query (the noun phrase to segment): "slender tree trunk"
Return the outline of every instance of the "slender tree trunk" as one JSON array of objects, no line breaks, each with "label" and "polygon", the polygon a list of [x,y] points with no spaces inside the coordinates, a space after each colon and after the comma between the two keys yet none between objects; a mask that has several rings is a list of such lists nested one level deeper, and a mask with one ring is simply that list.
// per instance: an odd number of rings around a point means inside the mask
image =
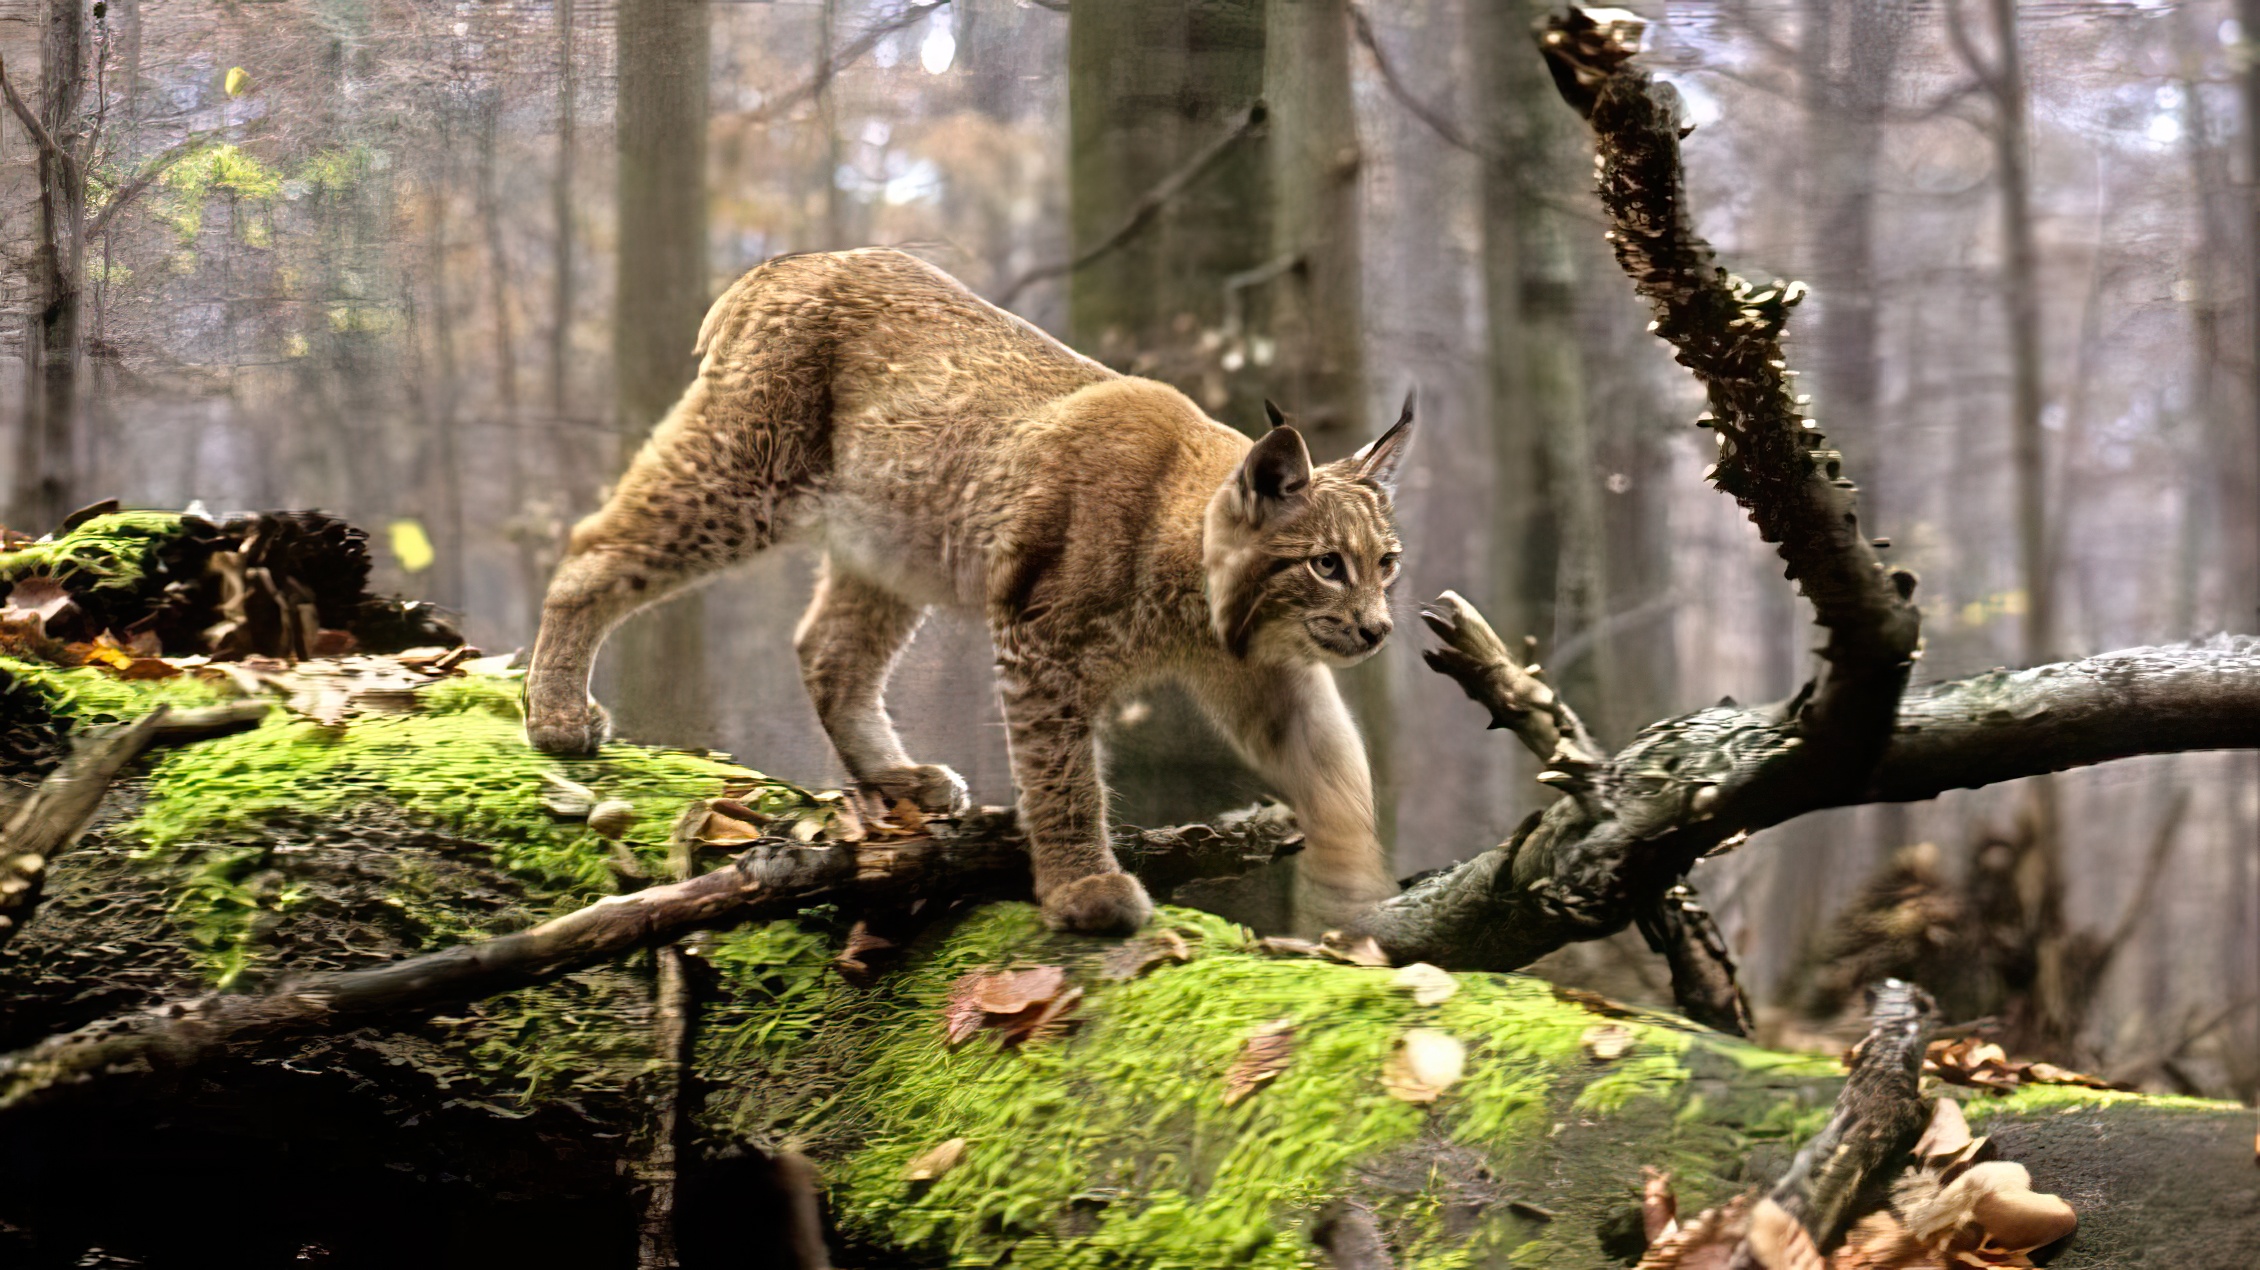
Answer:
[{"label": "slender tree trunk", "polygon": [[[1265,91],[1265,0],[1115,0],[1071,11],[1069,28],[1071,240],[1079,252],[1116,231],[1129,207],[1206,144],[1230,129]],[[1248,328],[1247,306],[1261,301],[1261,284],[1219,285],[1264,263],[1270,255],[1268,177],[1263,146],[1244,142],[1223,155],[1208,174],[1185,189],[1134,236],[1068,278],[1070,336],[1079,348],[1113,365],[1172,382],[1226,422],[1247,430],[1261,427],[1261,388],[1254,377],[1270,359],[1261,342],[1237,344],[1224,361],[1197,351],[1201,331],[1225,329],[1228,312],[1238,312]]]},{"label": "slender tree trunk", "polygon": [[425,388],[425,409],[430,448],[423,473],[426,482],[425,511],[435,551],[430,597],[445,606],[460,608],[467,602],[464,590],[466,548],[463,508],[460,380],[455,350],[452,302],[449,292],[447,226],[452,177],[453,127],[443,119],[430,187],[426,269],[430,280],[429,335],[434,352],[433,379]]},{"label": "slender tree trunk", "polygon": [[[1606,593],[1577,303],[1579,262],[1572,243],[1585,228],[1571,224],[1559,200],[1591,183],[1590,155],[1575,115],[1563,106],[1542,62],[1529,56],[1531,24],[1545,7],[1530,0],[1469,5],[1467,22],[1473,64],[1482,67],[1477,100],[1486,154],[1482,162],[1481,200],[1493,479],[1490,501],[1490,593],[1507,637],[1536,636],[1544,664],[1569,636],[1595,628]],[[1557,686],[1588,717],[1608,718],[1598,648],[1570,666]],[[1513,786],[1529,804],[1512,809],[1519,815],[1552,798],[1537,793],[1533,760],[1517,753]]]},{"label": "slender tree trunk", "polygon": [[[2023,664],[2038,665],[2053,659],[2056,640],[2056,604],[2047,495],[2047,460],[2042,422],[2045,399],[2038,252],[2032,225],[2028,105],[2015,0],[1990,0],[1997,48],[1991,81],[1995,108],[1993,136],[2005,251],[2003,289],[2012,375],[2011,425],[2017,538],[2025,604],[2021,653]],[[2057,791],[2051,778],[2032,779],[2019,833],[2024,858],[2019,867],[2021,886],[2035,901],[2026,907],[2032,927],[2028,933],[2037,958],[2030,1028],[2032,1044],[2046,1052],[2060,1052],[2071,1040],[2082,1006],[2070,1000],[2063,904],[2064,880]]]},{"label": "slender tree trunk", "polygon": [[[82,350],[84,186],[72,180],[60,157],[46,152],[39,157],[39,229],[32,269],[35,305],[25,337],[25,419],[18,440],[17,469],[9,519],[31,533],[50,528],[69,511],[78,492],[79,373]],[[85,10],[80,0],[47,0],[37,111],[46,130],[65,150],[75,150],[81,139],[80,104],[84,88],[86,52]]]},{"label": "slender tree trunk", "polygon": [[[1345,457],[1372,437],[1363,346],[1360,151],[1350,67],[1350,26],[1343,0],[1269,0],[1266,10],[1264,97],[1270,107],[1271,258],[1296,261],[1273,290],[1270,330],[1278,345],[1271,377],[1319,463]],[[1393,675],[1391,657],[1383,654],[1340,676],[1364,737],[1373,775],[1379,833],[1385,843],[1392,841],[1395,804]]]},{"label": "slender tree trunk", "polygon": [[552,290],[547,397],[549,412],[560,423],[568,414],[572,323],[575,300],[574,249],[575,244],[574,191],[577,108],[576,0],[555,0],[558,53],[558,85],[556,131],[556,156],[552,185]]},{"label": "slender tree trunk", "polygon": [[[1220,280],[1258,270],[1271,252],[1269,182],[1263,144],[1252,138],[1238,143],[1131,237],[1067,278],[1069,340],[1115,366],[1173,383],[1222,420],[1247,430],[1261,427],[1260,361],[1267,363],[1249,309],[1264,299],[1264,284],[1220,285]],[[1264,93],[1265,0],[1114,0],[1069,8],[1070,247],[1078,253],[1114,234],[1131,204],[1235,124]],[[1165,823],[1206,817],[1250,800],[1261,786],[1183,693],[1168,687],[1145,695],[1109,723],[1103,750],[1116,813],[1129,823]],[[1238,315],[1235,369],[1199,349],[1201,331],[1226,329],[1229,313]],[[1272,891],[1237,915],[1256,925],[1284,924],[1283,891]]]},{"label": "slender tree trunk", "polygon": [[[622,0],[617,27],[618,241],[614,349],[623,463],[691,382],[697,369],[692,347],[710,297],[706,231],[706,144],[709,59],[708,13],[703,0]],[[613,694],[622,734],[651,743],[710,745],[715,728],[704,638],[704,603],[694,592],[633,619],[622,632],[611,661],[618,678]]]}]

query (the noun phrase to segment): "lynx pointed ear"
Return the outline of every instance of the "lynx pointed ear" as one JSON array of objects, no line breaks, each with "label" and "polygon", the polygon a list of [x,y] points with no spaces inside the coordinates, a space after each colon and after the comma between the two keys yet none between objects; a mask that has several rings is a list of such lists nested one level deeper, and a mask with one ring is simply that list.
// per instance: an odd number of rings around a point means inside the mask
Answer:
[{"label": "lynx pointed ear", "polygon": [[1307,448],[1298,431],[1291,426],[1279,425],[1258,440],[1245,457],[1235,479],[1242,498],[1242,506],[1251,521],[1260,524],[1270,510],[1299,494],[1308,485],[1312,468]]},{"label": "lynx pointed ear", "polygon": [[1266,416],[1270,426],[1275,429],[1281,427],[1287,426],[1287,418],[1282,409],[1267,397],[1263,403]]},{"label": "lynx pointed ear", "polygon": [[1376,440],[1356,452],[1351,461],[1357,465],[1358,478],[1371,481],[1387,492],[1394,494],[1401,460],[1409,447],[1415,414],[1415,393],[1408,392],[1399,419]]}]

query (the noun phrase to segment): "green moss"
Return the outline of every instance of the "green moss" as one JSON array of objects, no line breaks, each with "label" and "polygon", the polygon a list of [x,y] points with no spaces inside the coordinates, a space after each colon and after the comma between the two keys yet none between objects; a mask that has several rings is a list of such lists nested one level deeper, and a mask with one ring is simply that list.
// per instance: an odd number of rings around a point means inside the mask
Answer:
[{"label": "green moss", "polygon": [[31,575],[51,576],[70,585],[72,591],[109,590],[131,591],[143,584],[152,558],[161,547],[183,536],[182,518],[176,513],[131,511],[94,517],[54,541],[33,543],[0,554],[0,579],[11,583]]},{"label": "green moss", "polygon": [[229,698],[232,691],[193,675],[184,674],[165,679],[125,680],[97,667],[62,668],[47,663],[0,655],[0,668],[34,686],[46,698],[52,711],[78,724],[108,722],[136,718],[161,704],[182,708],[212,705]]},{"label": "green moss", "polygon": [[[540,802],[545,773],[559,772],[592,787],[600,797],[627,799],[638,813],[624,845],[650,873],[664,862],[671,822],[686,802],[732,787],[753,786],[745,798],[771,811],[807,805],[804,792],[736,765],[699,754],[614,745],[594,759],[564,762],[534,752],[523,740],[514,678],[467,676],[439,681],[419,692],[420,709],[407,714],[366,716],[335,727],[278,712],[257,728],[163,755],[150,773],[142,813],[123,831],[139,839],[145,861],[189,869],[193,883],[178,910],[223,985],[249,965],[251,933],[273,905],[227,885],[247,865],[235,848],[270,841],[277,825],[389,806],[452,836],[484,844],[497,864],[532,888],[550,912],[569,910],[615,889],[614,848],[579,822],[555,818]],[[467,920],[450,912],[446,895],[401,894],[401,907],[435,934],[461,934]]]},{"label": "green moss", "polygon": [[1967,1117],[1973,1124],[1995,1116],[2029,1117],[2136,1104],[2146,1109],[2213,1113],[2241,1109],[2237,1103],[2172,1095],[2141,1094],[2068,1085],[2027,1085],[2007,1095],[1973,1094],[1960,1100]]},{"label": "green moss", "polygon": [[[1544,1139],[1563,1111],[1597,1115],[1647,1103],[1664,1119],[1680,1103],[1689,1075],[1678,1058],[1694,1043],[1688,1031],[1630,1021],[1634,1052],[1610,1064],[1586,1059],[1580,1041],[1601,1018],[1518,976],[1464,975],[1448,1002],[1420,1007],[1382,971],[1248,954],[1246,932],[1205,914],[1164,910],[1202,955],[1119,985],[1095,973],[1090,944],[1048,935],[1028,905],[997,905],[975,912],[911,970],[865,994],[804,973],[814,954],[772,932],[744,936],[760,989],[775,1001],[774,1059],[830,1030],[863,1038],[863,1049],[833,1056],[839,1080],[763,1128],[854,1140],[831,1179],[840,1220],[862,1238],[975,1266],[1302,1266],[1315,1264],[1307,1227],[1319,1210],[1354,1187],[1359,1166],[1439,1136],[1499,1160]],[[952,1051],[939,1023],[951,983],[977,966],[1061,960],[1087,994],[1077,1034],[1005,1051],[984,1033]],[[1468,1046],[1466,1077],[1431,1106],[1390,1098],[1381,1077],[1399,1037],[1411,1026],[1444,1030]],[[1224,1106],[1225,1077],[1251,1028],[1281,1016],[1297,1020],[1293,1062],[1277,1079],[1237,1107]],[[962,1164],[931,1184],[905,1181],[905,1167],[922,1152],[956,1136],[969,1141]],[[1410,1255],[1411,1265],[1454,1266],[1472,1254],[1437,1235]],[[1393,1214],[1407,1219],[1449,1200],[1443,1182],[1392,1199]],[[738,1020],[736,1048],[712,1055],[743,1054],[750,1034]]]}]

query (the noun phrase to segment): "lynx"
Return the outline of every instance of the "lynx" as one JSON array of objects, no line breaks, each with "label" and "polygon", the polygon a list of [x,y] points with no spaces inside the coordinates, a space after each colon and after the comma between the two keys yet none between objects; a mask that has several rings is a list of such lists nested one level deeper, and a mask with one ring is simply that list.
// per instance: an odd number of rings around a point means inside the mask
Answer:
[{"label": "lynx", "polygon": [[528,738],[544,752],[590,752],[608,737],[609,719],[588,693],[599,645],[623,619],[793,534],[823,551],[814,596],[794,635],[805,686],[828,737],[862,788],[942,814],[962,808],[966,786],[951,770],[907,755],[882,701],[890,670],[932,606],[979,612],[991,635],[1022,829],[1031,845],[1036,896],[1051,927],[1092,933],[1132,930],[1151,916],[1149,897],[1111,856],[1096,726],[1112,699],[1159,678],[1178,679],[1296,812],[1305,835],[1297,902],[1307,911],[1338,914],[1394,891],[1375,833],[1368,761],[1329,670],[1369,657],[1391,631],[1387,591],[1400,566],[1391,495],[1413,412],[1352,458],[1314,467],[1301,436],[1272,409],[1274,428],[1254,444],[1166,385],[1113,372],[975,296],[937,268],[891,249],[782,257],[746,274],[711,307],[698,337],[699,375],[642,448],[605,506],[578,524],[548,594],[526,687]]}]

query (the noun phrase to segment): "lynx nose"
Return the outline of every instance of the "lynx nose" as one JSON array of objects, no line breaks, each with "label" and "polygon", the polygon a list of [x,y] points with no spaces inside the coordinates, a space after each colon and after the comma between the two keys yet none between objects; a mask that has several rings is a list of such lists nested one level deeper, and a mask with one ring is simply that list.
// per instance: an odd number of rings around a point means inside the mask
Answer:
[{"label": "lynx nose", "polygon": [[1359,624],[1356,631],[1366,647],[1370,649],[1377,647],[1393,628],[1393,623],[1386,618]]}]

